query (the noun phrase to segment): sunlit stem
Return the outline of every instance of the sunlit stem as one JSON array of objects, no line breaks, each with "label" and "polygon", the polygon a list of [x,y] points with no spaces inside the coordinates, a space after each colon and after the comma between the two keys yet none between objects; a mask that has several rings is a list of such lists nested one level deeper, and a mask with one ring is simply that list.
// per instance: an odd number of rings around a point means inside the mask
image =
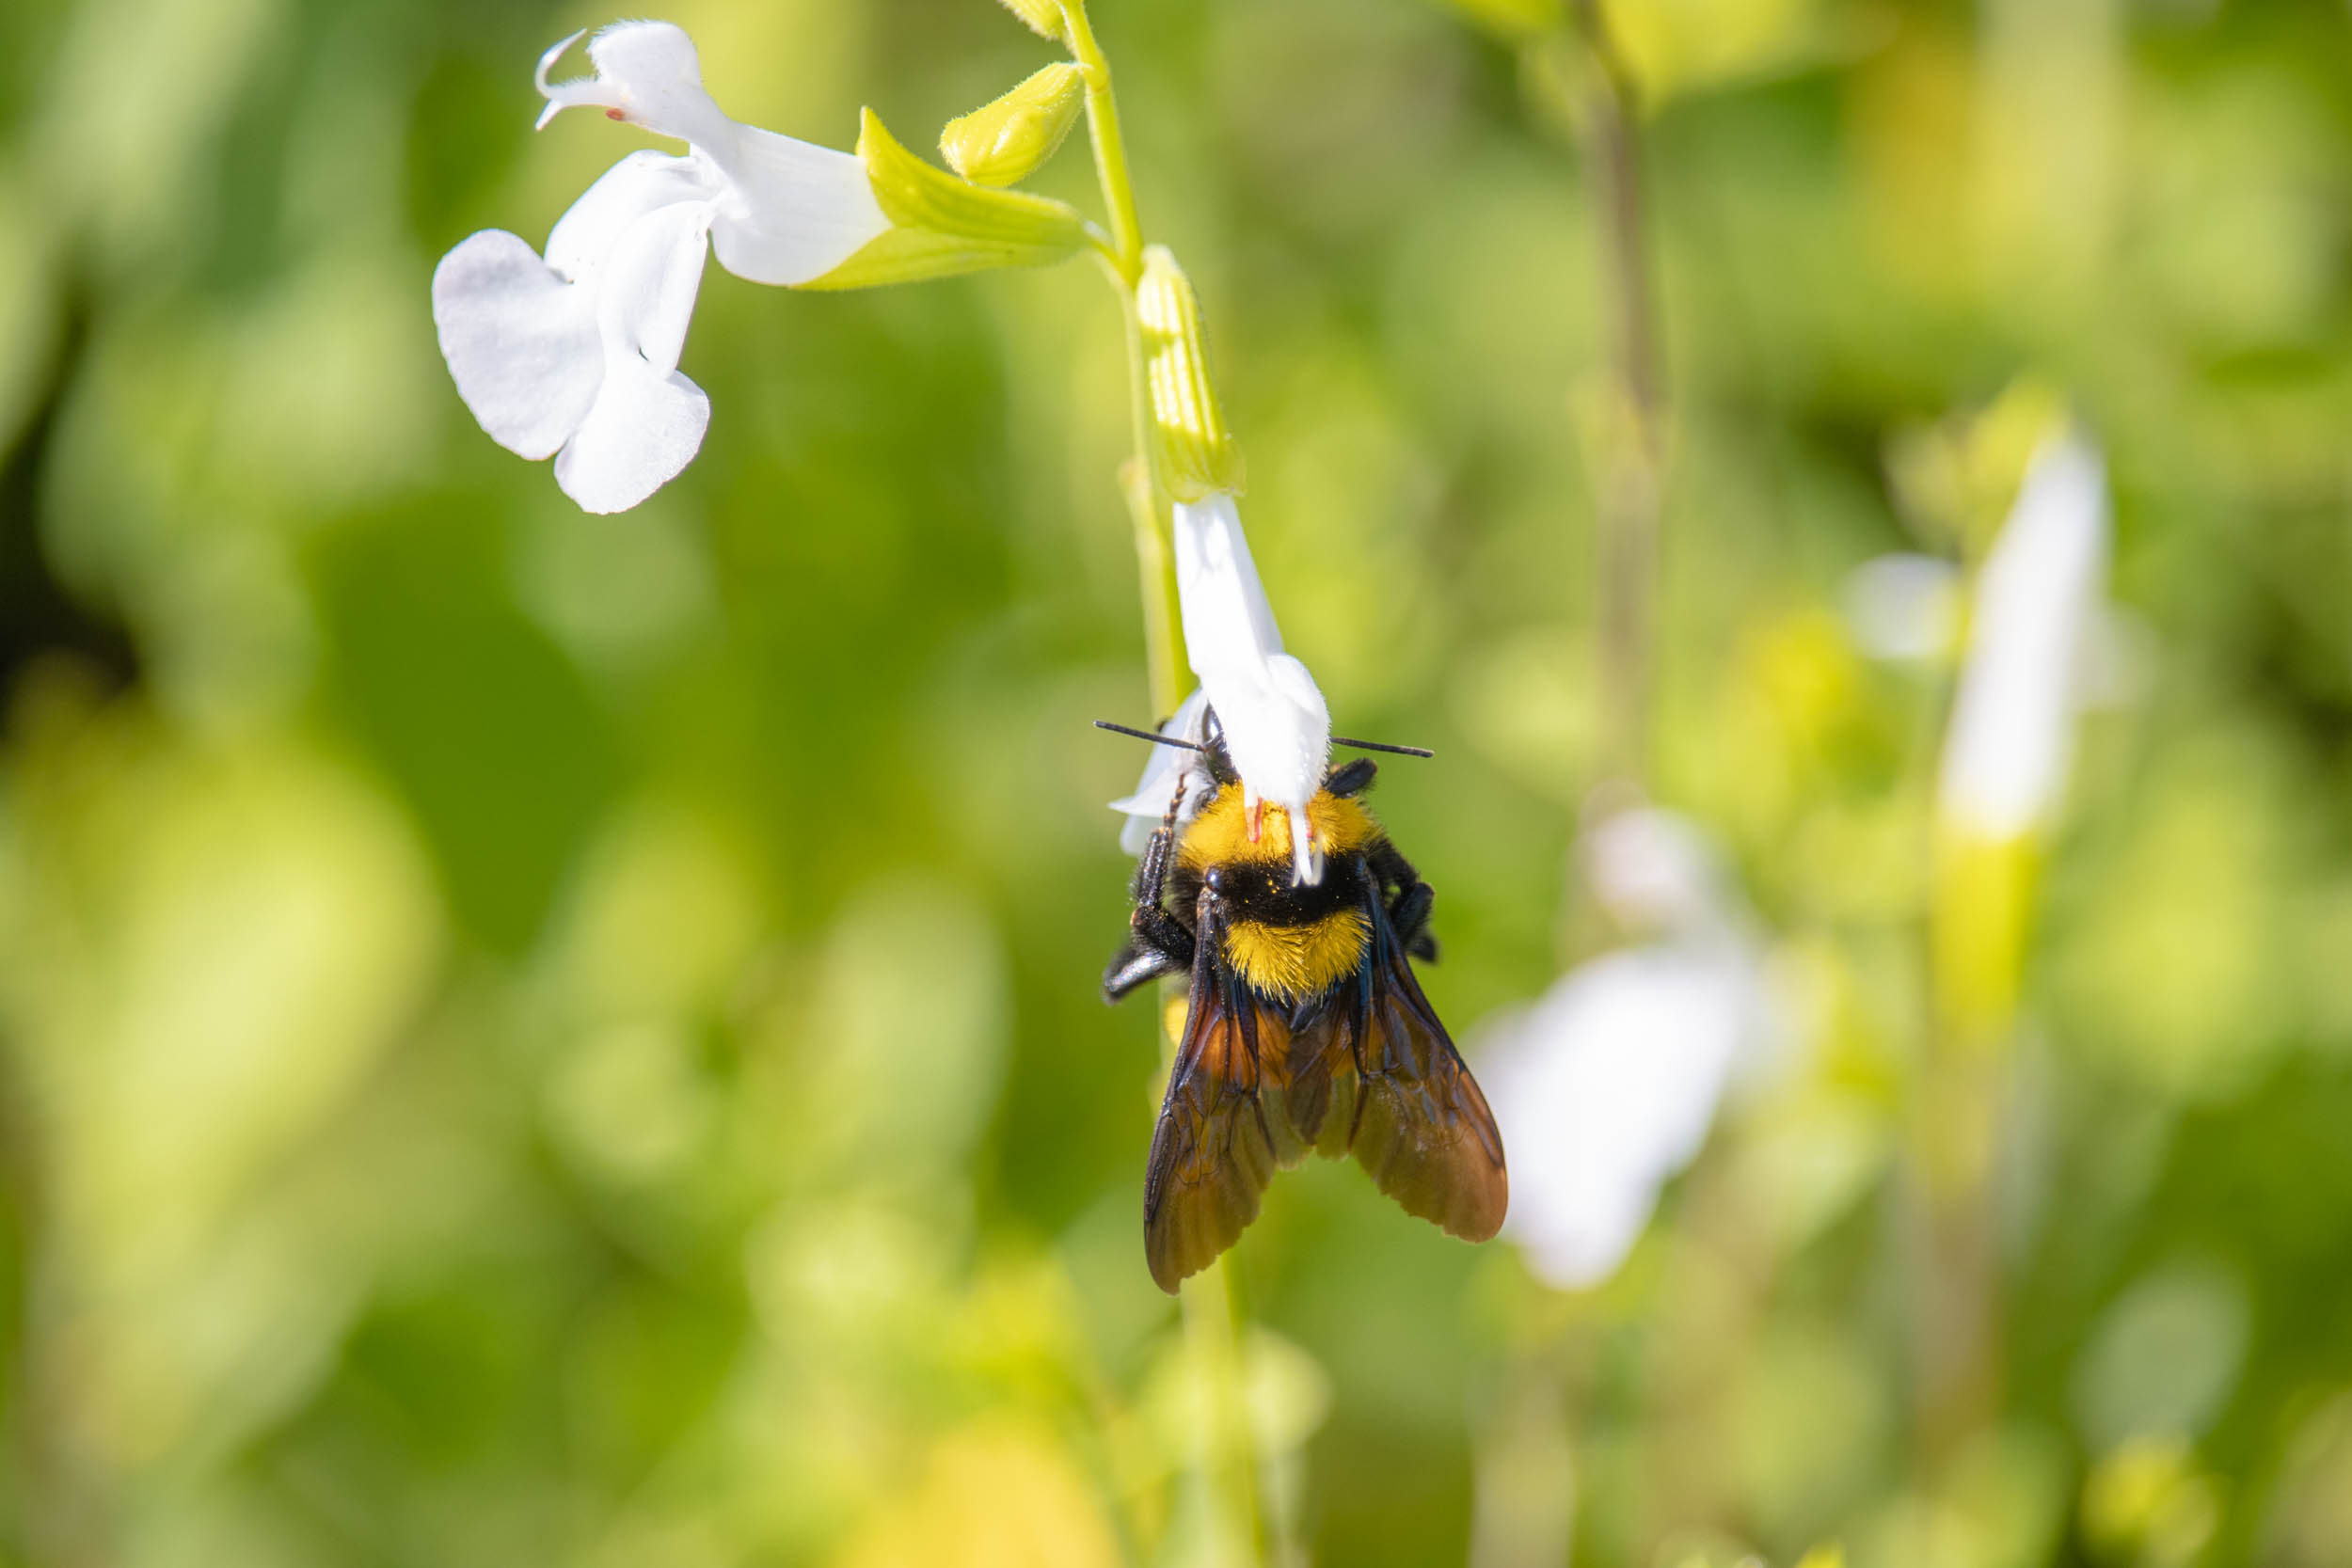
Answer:
[{"label": "sunlit stem", "polygon": [[1151,700],[1154,717],[1163,718],[1173,713],[1183,701],[1183,665],[1178,638],[1179,614],[1171,547],[1155,500],[1151,472],[1143,457],[1132,456],[1120,465],[1119,479],[1129,513],[1139,569]]},{"label": "sunlit stem", "polygon": [[1172,545],[1153,463],[1152,419],[1136,290],[1142,274],[1143,238],[1138,222],[1108,66],[1092,33],[1082,0],[1063,0],[1064,30],[1086,80],[1089,138],[1111,227],[1107,242],[1097,246],[1106,276],[1120,297],[1129,372],[1132,452],[1120,470],[1119,484],[1129,514],[1138,566],[1147,651],[1147,676],[1154,719],[1170,715],[1182,700],[1184,688]]},{"label": "sunlit stem", "polygon": [[1091,31],[1083,0],[1062,0],[1065,29],[1074,62],[1081,68],[1086,83],[1089,135],[1121,277],[1131,289],[1140,274],[1144,243],[1136,214],[1109,67]]},{"label": "sunlit stem", "polygon": [[1202,1560],[1221,1563],[1263,1560],[1256,1496],[1256,1458],[1244,1390],[1243,1347],[1238,1333],[1239,1317],[1226,1259],[1221,1259],[1185,1283],[1181,1297],[1187,1356],[1200,1396],[1193,1458],[1199,1492],[1198,1545]]},{"label": "sunlit stem", "polygon": [[1601,529],[1601,669],[1609,778],[1641,786],[1647,769],[1663,469],[1663,379],[1649,259],[1648,219],[1640,146],[1638,85],[1611,34],[1599,0],[1575,0],[1570,11],[1585,64],[1589,160],[1595,170],[1599,221],[1607,252],[1613,360],[1604,421],[1598,499]]},{"label": "sunlit stem", "polygon": [[2039,857],[2030,839],[1987,842],[1945,829],[1931,847],[1930,1042],[1912,1098],[1911,1152],[1917,1217],[1914,1437],[1918,1461],[1931,1482],[1944,1475],[1994,1417],[2004,1359],[1999,1333],[1999,1273],[1994,1227],[1993,1185],[2016,1026],[2018,992],[2038,878]]}]

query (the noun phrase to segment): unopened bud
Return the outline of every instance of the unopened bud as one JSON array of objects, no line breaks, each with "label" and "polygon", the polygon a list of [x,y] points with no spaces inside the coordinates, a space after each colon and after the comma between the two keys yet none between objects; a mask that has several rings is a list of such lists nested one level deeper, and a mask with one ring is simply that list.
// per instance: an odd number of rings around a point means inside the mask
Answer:
[{"label": "unopened bud", "polygon": [[1210,376],[1197,300],[1189,281],[1166,246],[1147,248],[1136,296],[1152,415],[1157,434],[1163,483],[1177,500],[1197,501],[1213,493],[1239,494],[1244,485],[1243,464],[1218,407]]},{"label": "unopened bud", "polygon": [[1064,20],[1058,0],[1000,0],[1004,7],[1039,36],[1057,43],[1064,42]]},{"label": "unopened bud", "polygon": [[1045,66],[998,99],[946,125],[940,136],[940,150],[946,162],[967,181],[985,186],[1007,186],[1021,181],[1047,161],[1060,146],[1078,118],[1085,97],[1084,76],[1077,66],[1065,62]]}]

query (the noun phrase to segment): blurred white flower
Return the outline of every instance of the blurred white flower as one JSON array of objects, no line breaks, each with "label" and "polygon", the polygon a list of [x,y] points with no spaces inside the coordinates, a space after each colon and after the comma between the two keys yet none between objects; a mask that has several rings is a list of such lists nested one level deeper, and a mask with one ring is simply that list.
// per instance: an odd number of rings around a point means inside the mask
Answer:
[{"label": "blurred white flower", "polygon": [[1646,1224],[1662,1185],[1695,1157],[1733,1073],[1766,1053],[1778,1033],[1775,1009],[1755,941],[1697,831],[1673,814],[1643,808],[1613,815],[1588,832],[1584,847],[1594,892],[1614,918],[1661,930],[1659,941],[1609,954],[1572,970],[1534,1005],[1492,1017],[1479,1028],[1472,1049],[1512,1158],[1513,1203],[1505,1225],[1537,1275],[1562,1290],[1595,1285],[1614,1273]]},{"label": "blurred white flower", "polygon": [[[1184,793],[1176,819],[1178,826],[1189,821],[1214,794],[1215,784],[1199,752],[1182,748],[1153,745],[1134,793],[1110,804],[1110,809],[1128,816],[1120,834],[1120,847],[1131,855],[1140,855],[1182,786]],[[1204,739],[1207,695],[1198,688],[1160,727],[1160,734],[1195,742]]]},{"label": "blurred white flower", "polygon": [[445,255],[433,278],[434,313],[444,356],[463,400],[493,439],[532,460],[555,454],[558,484],[587,512],[610,513],[633,507],[679,472],[698,449],[708,420],[708,398],[676,369],[708,244],[727,269],[755,283],[803,284],[835,269],[889,229],[860,158],[733,122],[703,88],[693,43],[672,24],[635,21],[602,28],[588,46],[594,77],[549,85],[546,73],[579,34],[544,54],[535,79],[548,103],[539,125],[574,104],[602,106],[610,117],[691,144],[683,157],[639,150],[617,163],[556,223],[543,259],[516,234],[485,230]]},{"label": "blurred white flower", "polygon": [[1262,801],[1289,815],[1295,880],[1310,884],[1321,880],[1323,850],[1309,835],[1306,804],[1321,786],[1328,763],[1330,726],[1326,703],[1306,666],[1285,653],[1230,493],[1214,492],[1196,501],[1178,501],[1174,508],[1175,553],[1183,625],[1189,663],[1200,679],[1252,810]]},{"label": "blurred white flower", "polygon": [[1913,553],[1893,553],[1866,562],[1848,576],[1843,595],[1846,619],[1860,648],[1876,657],[1895,661],[1941,660],[1954,649],[1962,619],[1962,592],[1958,567],[1939,558]]},{"label": "blurred white flower", "polygon": [[2078,435],[2065,434],[2047,441],[2027,469],[2019,496],[1978,577],[1967,652],[1943,753],[1938,809],[1948,825],[1970,836],[1997,843],[2019,838],[2047,822],[2064,787],[2075,716],[2085,703],[2090,654],[2101,612],[2111,517],[2104,465],[2099,452]]}]

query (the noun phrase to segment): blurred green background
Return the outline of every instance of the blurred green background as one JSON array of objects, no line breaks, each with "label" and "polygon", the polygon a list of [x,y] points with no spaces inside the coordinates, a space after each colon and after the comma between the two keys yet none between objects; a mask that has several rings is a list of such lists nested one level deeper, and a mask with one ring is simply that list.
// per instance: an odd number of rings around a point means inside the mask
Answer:
[{"label": "blurred green background", "polygon": [[[1784,1565],[1832,1541],[1857,1565],[2350,1563],[2352,1539],[2352,15],[2339,0],[1623,0],[1616,18],[1644,81],[1672,410],[1653,791],[1708,826],[1810,1006],[1807,1047],[1727,1112],[1620,1274],[1571,1295],[1398,1213],[1350,1166],[1285,1175],[1232,1261],[1234,1334],[1152,1289],[1137,1233],[1158,1047],[1150,1006],[1103,1008],[1095,979],[1125,917],[1114,816],[1139,758],[1086,721],[1148,713],[1133,560],[1114,486],[1127,416],[1116,304],[1086,264],[853,295],[789,295],[709,271],[684,364],[716,409],[700,460],[636,514],[591,518],[475,429],[437,361],[425,290],[437,256],[475,228],[546,229],[636,134],[578,116],[532,136],[533,55],[603,10],[483,0],[12,0],[0,10],[0,1560],[45,1565],[1030,1564],[1264,1561]],[[1440,894],[1431,997],[1460,1035],[1613,941],[1570,872],[1578,807],[1597,777],[1593,471],[1576,431],[1608,346],[1590,187],[1551,43],[1521,47],[1431,0],[1101,0],[1147,224],[1200,284],[1253,485],[1244,513],[1283,626],[1346,731],[1437,747],[1383,773],[1379,809]],[[1891,548],[1954,552],[1971,475],[1997,517],[2023,454],[1972,461],[1973,416],[2022,383],[2069,397],[2108,451],[2118,500],[2115,592],[2140,633],[2137,700],[2088,721],[2065,826],[2048,845],[1988,1184],[1991,1396],[1957,1431],[1920,1436],[1920,1280],[1939,1277],[1912,1173],[1931,1092],[1924,826],[1948,676],[1869,663],[1839,619],[1846,573]],[[868,103],[912,145],[1051,56],[986,0],[676,0],[719,101],[746,121],[843,147]],[[1039,187],[1094,205],[1074,144]]]}]

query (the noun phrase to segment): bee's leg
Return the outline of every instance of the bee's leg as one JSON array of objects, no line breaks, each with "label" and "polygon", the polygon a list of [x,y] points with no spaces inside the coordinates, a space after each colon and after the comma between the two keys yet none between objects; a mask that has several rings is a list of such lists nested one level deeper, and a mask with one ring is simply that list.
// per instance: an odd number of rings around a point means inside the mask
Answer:
[{"label": "bee's leg", "polygon": [[1184,951],[1181,958],[1169,949],[1177,944],[1161,938],[1148,940],[1139,928],[1115,955],[1104,974],[1103,986],[1105,1002],[1116,1003],[1136,988],[1165,974],[1183,973],[1191,963],[1192,938],[1178,927],[1174,935],[1181,941]]},{"label": "bee's leg", "polygon": [[1410,956],[1434,964],[1438,958],[1438,943],[1428,926],[1434,903],[1434,889],[1421,879],[1411,863],[1390,844],[1384,843],[1372,854],[1370,870],[1382,885],[1394,885],[1398,890],[1389,907],[1389,920],[1398,942]]},{"label": "bee's leg", "polygon": [[1163,974],[1186,972],[1193,964],[1195,947],[1194,933],[1162,905],[1175,838],[1175,820],[1184,796],[1181,785],[1160,825],[1153,832],[1136,869],[1131,891],[1136,904],[1131,914],[1131,935],[1106,967],[1103,983],[1105,1001],[1114,1003],[1141,985]]}]

